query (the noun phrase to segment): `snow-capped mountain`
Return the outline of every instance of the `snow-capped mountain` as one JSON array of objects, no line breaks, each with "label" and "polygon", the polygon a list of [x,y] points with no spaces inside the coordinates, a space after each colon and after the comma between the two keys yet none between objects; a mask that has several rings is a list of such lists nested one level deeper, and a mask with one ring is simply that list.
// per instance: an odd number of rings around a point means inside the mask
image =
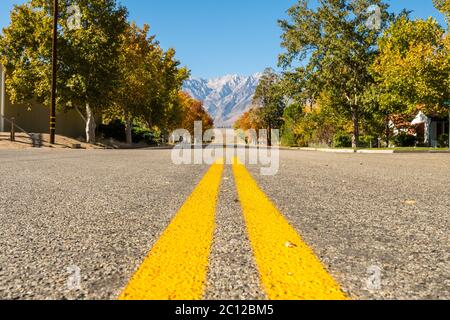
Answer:
[{"label": "snow-capped mountain", "polygon": [[248,77],[233,75],[229,75],[209,80],[196,78],[192,78],[186,81],[184,85],[183,90],[190,94],[194,98],[204,102],[205,108],[214,119],[216,127],[231,127],[240,116],[250,108],[252,102],[253,96],[262,74],[258,73]]}]

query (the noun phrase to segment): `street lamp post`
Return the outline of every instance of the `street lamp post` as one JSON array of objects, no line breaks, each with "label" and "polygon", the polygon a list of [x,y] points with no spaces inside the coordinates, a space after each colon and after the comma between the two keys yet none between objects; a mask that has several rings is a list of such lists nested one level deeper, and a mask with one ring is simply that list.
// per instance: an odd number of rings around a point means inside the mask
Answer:
[{"label": "street lamp post", "polygon": [[50,123],[50,144],[55,144],[56,124],[56,97],[57,75],[57,52],[58,20],[59,11],[58,8],[58,0],[54,0],[53,5],[53,33],[52,56],[52,75],[51,98]]}]

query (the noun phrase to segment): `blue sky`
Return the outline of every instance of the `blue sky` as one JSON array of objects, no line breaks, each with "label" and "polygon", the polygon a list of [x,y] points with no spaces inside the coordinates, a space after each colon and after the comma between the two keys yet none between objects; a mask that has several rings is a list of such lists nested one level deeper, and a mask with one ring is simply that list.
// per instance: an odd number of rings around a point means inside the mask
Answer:
[{"label": "blue sky", "polygon": [[[277,20],[286,16],[286,11],[296,0],[142,0],[118,0],[129,9],[130,19],[140,24],[149,23],[161,44],[164,48],[173,47],[177,50],[177,55],[183,64],[192,70],[192,76],[209,78],[228,74],[235,74],[248,75],[260,71],[269,66],[275,67],[278,54],[282,52],[280,45],[280,30],[277,24]],[[391,10],[396,11],[406,8],[413,11],[413,17],[425,17],[434,16],[444,24],[444,19],[434,8],[431,0],[390,0]],[[25,0],[0,0],[0,27],[6,26],[9,22],[9,12],[14,4],[23,3]]]}]

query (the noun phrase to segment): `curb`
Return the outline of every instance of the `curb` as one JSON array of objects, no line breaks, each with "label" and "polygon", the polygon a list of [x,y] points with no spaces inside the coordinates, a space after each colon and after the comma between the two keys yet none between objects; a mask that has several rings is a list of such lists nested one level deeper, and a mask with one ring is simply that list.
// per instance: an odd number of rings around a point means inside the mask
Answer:
[{"label": "curb", "polygon": [[353,153],[364,154],[450,154],[450,149],[449,151],[439,150],[368,150],[338,149],[334,149],[312,148],[299,148],[295,149],[291,148],[291,150],[313,151],[317,152],[334,153],[345,153],[349,154]]},{"label": "curb", "polygon": [[297,150],[308,151],[322,152],[329,153],[355,153],[355,150],[351,149],[332,149],[314,148],[300,148]]},{"label": "curb", "polygon": [[356,150],[356,153],[365,154],[394,154],[395,152],[395,150]]}]

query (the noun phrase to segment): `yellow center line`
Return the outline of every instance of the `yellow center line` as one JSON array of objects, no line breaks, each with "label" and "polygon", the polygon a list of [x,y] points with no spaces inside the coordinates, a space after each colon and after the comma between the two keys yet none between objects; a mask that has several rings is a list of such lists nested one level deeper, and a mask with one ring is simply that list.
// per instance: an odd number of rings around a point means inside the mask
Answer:
[{"label": "yellow center line", "polygon": [[163,234],[156,243],[151,251],[120,296],[119,300],[200,300],[203,295],[206,280],[208,264],[212,243],[215,225],[215,211],[223,169],[223,160],[213,165],[184,204]]},{"label": "yellow center line", "polygon": [[233,168],[236,184],[252,247],[262,282],[269,298],[273,300],[342,300],[347,299],[339,285],[327,271],[313,252],[294,229],[266,196],[244,166],[236,159]]}]

